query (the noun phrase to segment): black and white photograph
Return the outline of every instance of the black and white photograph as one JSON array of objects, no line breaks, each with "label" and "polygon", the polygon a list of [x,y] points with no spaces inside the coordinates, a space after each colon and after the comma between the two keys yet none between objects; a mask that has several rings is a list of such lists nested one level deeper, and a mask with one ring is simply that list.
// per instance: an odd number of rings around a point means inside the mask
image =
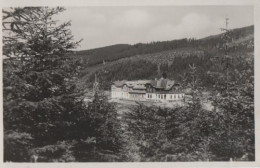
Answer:
[{"label": "black and white photograph", "polygon": [[3,152],[3,164],[18,163],[49,163],[70,162],[74,163],[121,162],[172,162],[205,162],[248,163],[256,161],[255,119],[255,39],[254,6],[246,5],[156,5],[62,6],[51,5],[45,6],[6,6],[2,8],[2,58]]}]

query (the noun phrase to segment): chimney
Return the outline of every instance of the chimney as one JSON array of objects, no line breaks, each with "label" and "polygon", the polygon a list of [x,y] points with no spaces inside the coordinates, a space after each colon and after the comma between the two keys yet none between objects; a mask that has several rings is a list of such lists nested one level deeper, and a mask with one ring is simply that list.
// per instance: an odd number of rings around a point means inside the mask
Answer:
[{"label": "chimney", "polygon": [[166,79],[167,77],[167,76],[166,72],[163,72],[162,75],[163,79]]},{"label": "chimney", "polygon": [[161,73],[160,66],[161,66],[160,62],[157,66],[157,71],[159,77]]}]

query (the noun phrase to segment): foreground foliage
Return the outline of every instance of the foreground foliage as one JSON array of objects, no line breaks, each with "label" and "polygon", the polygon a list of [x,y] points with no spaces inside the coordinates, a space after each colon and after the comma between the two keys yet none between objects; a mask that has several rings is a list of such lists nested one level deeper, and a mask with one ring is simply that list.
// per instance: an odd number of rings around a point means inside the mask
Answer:
[{"label": "foreground foliage", "polygon": [[4,46],[3,48],[5,57],[4,64],[4,130],[5,136],[4,160],[19,162],[37,161],[41,162],[46,161],[83,161],[108,160],[112,157],[106,157],[118,152],[120,145],[118,135],[118,123],[114,105],[108,103],[104,97],[96,95],[92,103],[86,104],[83,100],[83,91],[76,86],[81,63],[79,59],[67,57],[66,54],[76,47],[79,42],[73,42],[73,37],[69,29],[70,22],[64,23],[60,25],[52,19],[53,16],[64,11],[64,8],[32,7],[25,8],[16,8],[3,11]]}]

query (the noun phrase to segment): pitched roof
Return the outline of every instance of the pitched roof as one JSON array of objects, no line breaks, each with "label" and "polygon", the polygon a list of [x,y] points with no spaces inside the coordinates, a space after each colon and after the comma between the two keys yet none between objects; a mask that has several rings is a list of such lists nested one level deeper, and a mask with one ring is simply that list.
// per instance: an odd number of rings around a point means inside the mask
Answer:
[{"label": "pitched roof", "polygon": [[125,83],[128,87],[132,87],[134,89],[146,89],[145,84],[149,83],[151,81],[149,80],[137,80],[135,81],[126,81]]},{"label": "pitched roof", "polygon": [[167,90],[171,89],[172,87],[175,83],[176,82],[168,80],[165,88]]},{"label": "pitched roof", "polygon": [[128,81],[124,80],[120,81],[115,81],[114,84],[117,87],[122,87],[123,85],[127,85],[127,86],[137,90],[142,90],[146,89],[145,85],[149,84],[153,87],[159,89],[170,90],[173,86],[177,84],[172,80],[161,78],[158,80],[144,80]]},{"label": "pitched roof", "polygon": [[153,80],[153,81],[148,84],[150,84],[155,88],[159,89],[163,89],[168,90],[172,88],[172,86],[176,83],[172,80],[162,78],[158,80]]},{"label": "pitched roof", "polygon": [[134,93],[145,94],[147,92],[144,90],[131,90],[133,91],[129,91],[129,93]]},{"label": "pitched roof", "polygon": [[124,85],[125,82],[128,82],[125,80],[121,80],[123,81],[116,81],[112,83],[117,87],[120,87]]}]

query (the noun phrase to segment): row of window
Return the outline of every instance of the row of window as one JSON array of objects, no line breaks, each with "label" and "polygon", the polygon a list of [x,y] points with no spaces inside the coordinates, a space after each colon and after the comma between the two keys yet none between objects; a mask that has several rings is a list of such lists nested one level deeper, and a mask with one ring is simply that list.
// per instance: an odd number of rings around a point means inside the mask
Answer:
[{"label": "row of window", "polygon": [[144,98],[144,95],[136,94],[130,94],[130,98]]},{"label": "row of window", "polygon": [[[183,98],[183,95],[181,94],[177,94],[179,95],[170,95],[170,99]],[[156,94],[156,98],[159,99],[166,99],[166,94]],[[153,98],[153,95],[152,94],[148,94],[148,98]]]},{"label": "row of window", "polygon": [[[146,95],[142,94],[132,94],[116,92],[112,92],[112,96],[119,97],[125,97],[125,98],[129,96],[131,98],[136,98],[138,97],[145,98],[144,96]],[[151,98],[156,99],[154,98],[159,99],[164,99],[166,100],[167,95],[165,94],[147,94],[148,99],[153,99]],[[182,98],[185,96],[182,94],[173,94],[175,95],[170,95],[169,99],[175,100],[174,99]]]}]

